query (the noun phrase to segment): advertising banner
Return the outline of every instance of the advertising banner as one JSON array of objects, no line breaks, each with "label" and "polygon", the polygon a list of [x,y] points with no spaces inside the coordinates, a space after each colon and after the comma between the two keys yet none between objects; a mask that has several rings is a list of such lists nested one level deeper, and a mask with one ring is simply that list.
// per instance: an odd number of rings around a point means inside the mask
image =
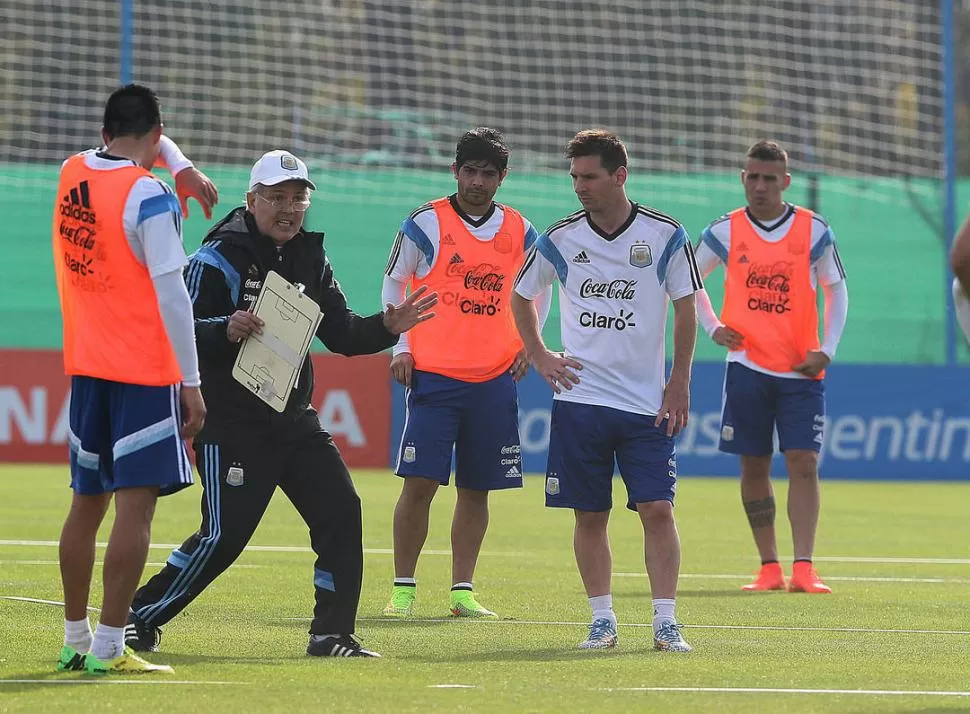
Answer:
[{"label": "advertising banner", "polygon": [[[64,375],[61,352],[52,350],[0,350],[0,462],[66,463],[68,458],[69,400],[69,379]],[[386,467],[389,435],[390,392],[388,384],[389,356],[384,354],[349,358],[330,354],[316,354],[312,356],[315,372],[315,389],[312,402],[319,412],[321,423],[332,434],[346,461],[352,467]]]},{"label": "advertising banner", "polygon": [[[828,370],[825,382],[827,411],[821,430],[821,473],[824,478],[866,479],[970,480],[970,369],[963,367],[836,364]],[[724,364],[707,362],[694,364],[690,424],[678,440],[678,473],[683,476],[737,476],[738,458],[718,452]],[[524,472],[544,474],[552,392],[532,369],[519,385],[520,431]],[[404,416],[403,390],[395,387],[392,423],[392,464],[396,456]],[[784,475],[783,459],[776,455],[774,474]]]}]

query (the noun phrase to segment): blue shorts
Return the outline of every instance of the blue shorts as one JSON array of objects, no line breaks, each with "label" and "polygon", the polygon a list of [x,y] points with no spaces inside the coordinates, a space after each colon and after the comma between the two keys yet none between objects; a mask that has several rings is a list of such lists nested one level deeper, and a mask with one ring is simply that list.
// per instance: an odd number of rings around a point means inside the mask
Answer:
[{"label": "blue shorts", "polygon": [[797,450],[811,450],[819,452],[822,447],[825,409],[824,388],[821,380],[779,377],[762,373],[737,362],[728,362],[726,371],[719,448],[722,452],[751,456],[765,456],[773,454],[773,430],[777,428],[780,451]]},{"label": "blue shorts", "polygon": [[78,495],[95,495],[133,487],[159,487],[160,495],[170,494],[192,484],[192,468],[184,444],[179,435],[181,423],[178,386],[153,387],[121,383],[83,376],[73,376],[71,384],[69,445],[70,449],[71,487]]},{"label": "blue shorts", "polygon": [[453,453],[455,457],[455,484],[459,487],[473,490],[486,491],[522,487],[520,446],[518,428],[518,401],[515,381],[508,372],[488,381],[476,383],[466,382],[433,373],[414,370],[406,397],[407,413],[395,473],[403,477],[415,476],[435,480],[444,485],[449,484]]},{"label": "blue shorts", "polygon": [[611,509],[615,460],[627,489],[629,509],[636,510],[636,504],[665,500],[673,502],[676,482],[676,455],[674,439],[666,434],[666,421],[655,427],[656,417],[638,414],[603,406],[553,400],[548,459],[545,486],[547,506],[599,512]]}]

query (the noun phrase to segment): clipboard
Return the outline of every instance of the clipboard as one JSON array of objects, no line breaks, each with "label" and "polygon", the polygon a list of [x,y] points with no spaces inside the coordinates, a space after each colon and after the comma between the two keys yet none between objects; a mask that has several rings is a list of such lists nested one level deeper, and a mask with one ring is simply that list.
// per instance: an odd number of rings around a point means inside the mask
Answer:
[{"label": "clipboard", "polygon": [[302,288],[290,283],[274,271],[268,271],[252,312],[264,322],[262,335],[253,334],[243,341],[232,370],[233,378],[278,412],[283,412],[323,315],[318,304],[302,293]]}]

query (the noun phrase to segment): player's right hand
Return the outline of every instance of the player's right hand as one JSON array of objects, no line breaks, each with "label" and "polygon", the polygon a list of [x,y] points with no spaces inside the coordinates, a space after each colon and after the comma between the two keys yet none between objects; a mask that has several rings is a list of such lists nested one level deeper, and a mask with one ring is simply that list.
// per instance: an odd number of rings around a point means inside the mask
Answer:
[{"label": "player's right hand", "polygon": [[202,208],[206,219],[211,219],[212,213],[212,206],[218,203],[218,190],[212,181],[203,173],[193,167],[184,169],[175,175],[176,192],[181,206],[183,217],[187,218],[189,214],[189,197],[197,200]]},{"label": "player's right hand", "polygon": [[264,321],[248,311],[242,310],[237,310],[230,318],[226,329],[227,337],[230,342],[238,343],[247,338],[252,334],[261,334]]},{"label": "player's right hand", "polygon": [[183,385],[180,390],[179,399],[180,399],[182,423],[180,433],[183,439],[192,438],[200,432],[203,426],[206,414],[206,407],[202,396],[200,387],[191,387]]},{"label": "player's right hand", "polygon": [[743,348],[743,335],[732,328],[725,326],[721,326],[716,329],[711,336],[714,342],[731,350],[739,350]]},{"label": "player's right hand", "polygon": [[414,367],[414,361],[412,355],[407,352],[403,352],[394,356],[390,364],[390,370],[393,377],[396,381],[406,387],[411,387],[412,376]]},{"label": "player's right hand", "polygon": [[571,391],[573,384],[579,384],[580,379],[572,370],[583,370],[582,364],[573,358],[567,357],[562,353],[555,353],[544,351],[533,358],[533,365],[537,371],[550,386],[556,394],[560,394],[563,388]]}]

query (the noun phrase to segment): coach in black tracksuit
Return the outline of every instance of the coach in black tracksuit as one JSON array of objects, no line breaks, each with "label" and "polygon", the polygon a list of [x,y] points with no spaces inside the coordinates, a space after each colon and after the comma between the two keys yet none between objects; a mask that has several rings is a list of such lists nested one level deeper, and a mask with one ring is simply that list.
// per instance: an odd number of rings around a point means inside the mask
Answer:
[{"label": "coach in black tracksuit", "polygon": [[316,553],[313,581],[316,599],[307,654],[330,656],[380,656],[362,647],[353,637],[362,577],[361,503],[340,454],[312,407],[313,369],[307,356],[284,412],[278,413],[236,381],[231,374],[241,341],[262,326],[250,312],[268,271],[273,269],[320,305],[323,316],[316,335],[331,351],[346,355],[377,353],[397,343],[398,335],[427,317],[436,298],[412,295],[406,302],[366,318],[350,311],[324,251],[322,234],[301,230],[312,185],[304,163],[287,152],[275,151],[264,155],[253,167],[246,207],[235,208],[211,230],[185,270],[185,278],[193,303],[203,393],[208,409],[205,425],[193,442],[203,486],[201,528],[170,555],[165,567],[136,592],[125,641],[136,650],[156,650],[160,639],[159,628],[182,610],[239,556],[257,527],[277,487],[282,489],[309,527],[312,550]]}]

